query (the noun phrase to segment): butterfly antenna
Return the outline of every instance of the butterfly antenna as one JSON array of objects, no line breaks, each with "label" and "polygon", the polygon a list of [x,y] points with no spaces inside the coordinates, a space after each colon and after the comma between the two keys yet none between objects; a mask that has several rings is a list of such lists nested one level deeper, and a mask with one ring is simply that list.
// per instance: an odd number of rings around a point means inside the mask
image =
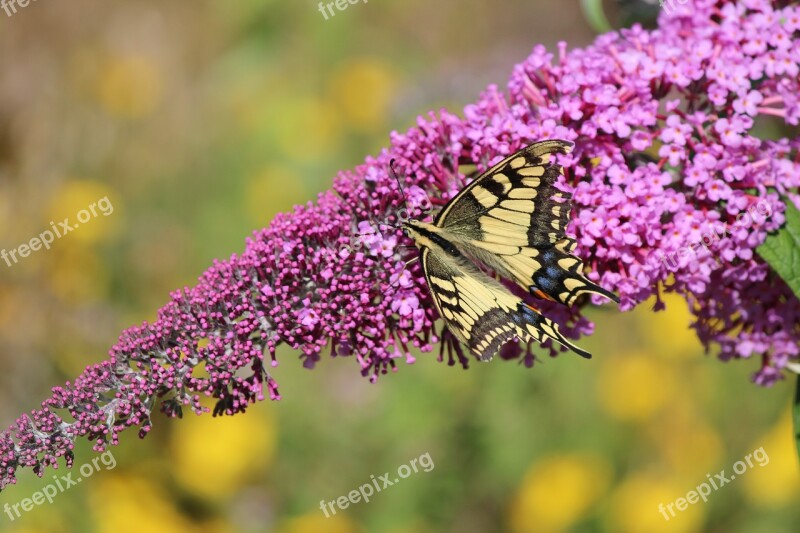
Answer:
[{"label": "butterfly antenna", "polygon": [[398,185],[400,191],[402,195],[404,207],[408,210],[407,200],[401,182],[397,173],[394,166],[395,159],[390,159],[390,168],[393,175]]}]

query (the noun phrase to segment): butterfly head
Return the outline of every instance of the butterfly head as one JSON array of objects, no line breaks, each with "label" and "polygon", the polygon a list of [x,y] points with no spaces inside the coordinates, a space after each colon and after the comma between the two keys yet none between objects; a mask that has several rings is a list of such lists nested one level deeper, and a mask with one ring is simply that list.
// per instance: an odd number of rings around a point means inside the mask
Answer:
[{"label": "butterfly head", "polygon": [[413,240],[417,246],[421,246],[421,241],[425,240],[427,232],[426,228],[427,224],[413,219],[402,222],[401,228],[406,235]]},{"label": "butterfly head", "polygon": [[434,224],[423,222],[419,220],[409,220],[403,223],[403,229],[408,236],[414,241],[415,245],[419,248],[425,247],[433,250],[445,252],[451,255],[458,254],[449,240],[440,228]]}]

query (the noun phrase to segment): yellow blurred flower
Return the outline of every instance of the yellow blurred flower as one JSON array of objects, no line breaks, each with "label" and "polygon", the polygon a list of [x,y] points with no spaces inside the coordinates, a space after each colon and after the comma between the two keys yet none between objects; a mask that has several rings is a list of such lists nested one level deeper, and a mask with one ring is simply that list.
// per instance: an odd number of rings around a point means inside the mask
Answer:
[{"label": "yellow blurred flower", "polygon": [[[52,241],[49,251],[43,248],[38,252],[48,254],[49,282],[52,292],[67,303],[77,303],[101,298],[107,294],[109,276],[105,266],[96,255],[89,245],[106,238],[113,230],[116,223],[114,215],[116,208],[112,199],[115,195],[106,184],[87,180],[72,180],[63,184],[50,201],[46,221],[42,227],[42,233],[49,230]],[[69,226],[73,229],[67,233],[62,224]]]},{"label": "yellow blurred flower", "polygon": [[339,147],[340,137],[339,117],[335,107],[330,103],[321,99],[306,96],[284,95],[274,99],[272,108],[268,118],[269,124],[276,147],[289,157],[301,161],[318,158],[335,151]]},{"label": "yellow blurred flower", "polygon": [[[675,516],[670,513],[668,506],[677,499],[685,496],[695,486],[688,486],[650,474],[642,473],[635,473],[624,481],[614,490],[606,517],[608,524],[608,530],[617,533],[657,533],[661,532],[678,533],[687,533],[701,531],[706,511],[705,505],[701,500],[680,511],[673,505]],[[663,514],[659,509],[663,503]]]},{"label": "yellow blurred flower", "polygon": [[248,413],[213,418],[209,413],[198,417],[186,408],[183,420],[176,425],[171,444],[171,450],[176,478],[187,490],[211,500],[215,500],[233,492],[236,488],[250,479],[259,479],[272,461],[275,451],[277,437],[274,419],[256,415],[257,408],[252,408]]},{"label": "yellow blurred flower", "polygon": [[133,119],[140,118],[152,112],[158,104],[162,96],[162,78],[158,69],[149,58],[132,55],[131,56],[115,57],[108,58],[98,74],[97,85],[97,96],[104,108],[110,115],[122,118]]},{"label": "yellow blurred flower", "polygon": [[723,465],[725,448],[722,437],[698,415],[697,406],[693,399],[684,395],[678,395],[670,400],[669,409],[659,416],[653,418],[647,428],[647,434],[654,448],[658,450],[666,462],[665,466],[673,473],[675,478],[687,483],[703,479],[708,472],[716,471]]},{"label": "yellow blurred flower", "polygon": [[84,305],[88,302],[101,300],[108,294],[110,283],[110,275],[106,266],[91,249],[73,246],[63,246],[57,250],[53,250],[50,257],[53,261],[47,266],[51,271],[47,278],[51,291],[64,302],[70,305]]},{"label": "yellow blurred flower", "polygon": [[666,304],[666,310],[656,313],[651,311],[655,303],[654,297],[640,305],[636,315],[642,327],[639,329],[644,333],[647,346],[659,355],[669,358],[695,358],[703,354],[703,348],[694,330],[689,327],[693,318],[683,297],[676,294],[662,294],[661,299]]},{"label": "yellow blurred flower", "polygon": [[[68,240],[74,243],[93,243],[103,239],[110,235],[118,223],[119,195],[107,184],[94,181],[77,179],[66,182],[56,193],[50,202],[47,219],[44,223],[42,230],[49,230],[54,233],[52,221],[58,234],[62,234],[62,238],[56,238],[51,247],[62,245],[61,239]],[[61,224],[66,219],[72,230],[66,233]]]},{"label": "yellow blurred flower", "polygon": [[666,405],[675,392],[675,379],[669,364],[648,354],[626,354],[605,362],[599,369],[597,387],[597,393],[602,407],[613,417],[625,421],[645,422]]},{"label": "yellow blurred flower", "polygon": [[344,514],[340,512],[326,519],[320,510],[318,514],[312,513],[287,520],[278,530],[282,533],[354,533],[360,530],[354,522]]},{"label": "yellow blurred flower", "polygon": [[546,457],[534,464],[528,471],[510,508],[510,529],[515,532],[535,532],[539,533],[563,531],[584,517],[589,509],[606,490],[609,484],[611,467],[600,457],[575,453],[575,454]]},{"label": "yellow blurred flower", "polygon": [[367,131],[374,131],[383,127],[386,122],[390,103],[394,100],[395,93],[396,79],[389,65],[383,62],[366,58],[359,58],[345,62],[337,68],[332,77],[330,88],[332,95],[344,117],[353,127]]},{"label": "yellow blurred flower", "polygon": [[[754,466],[746,471],[742,476],[743,480],[740,486],[748,500],[762,507],[774,508],[792,505],[796,506],[799,500],[800,490],[800,469],[791,418],[790,409],[771,430],[752,444],[753,451],[762,448],[751,460]],[[768,462],[763,459],[766,455]],[[765,466],[758,466],[763,462]]]},{"label": "yellow blurred flower", "polygon": [[285,166],[269,165],[260,170],[247,184],[244,202],[249,217],[252,223],[258,227],[266,226],[276,213],[289,210],[290,206],[305,203],[311,197],[311,193],[304,184],[302,179]]},{"label": "yellow blurred flower", "polygon": [[178,511],[172,502],[173,498],[161,487],[147,479],[113,473],[106,473],[90,481],[91,490],[89,503],[98,533],[139,533],[145,531],[149,533],[186,532],[194,531],[191,522]]}]

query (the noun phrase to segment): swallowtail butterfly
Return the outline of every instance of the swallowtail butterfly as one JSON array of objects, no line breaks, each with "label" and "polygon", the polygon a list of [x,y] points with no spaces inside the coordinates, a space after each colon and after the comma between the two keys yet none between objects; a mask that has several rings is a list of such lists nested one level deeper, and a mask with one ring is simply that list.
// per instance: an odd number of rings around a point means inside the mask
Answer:
[{"label": "swallowtail butterfly", "polygon": [[430,224],[413,219],[403,223],[403,228],[419,249],[424,274],[438,311],[450,332],[481,360],[490,360],[498,349],[511,339],[543,341],[550,337],[583,357],[590,358],[591,354],[570,343],[559,331],[558,325],[481,269],[480,264],[503,278],[513,281],[535,296],[569,305],[585,294],[600,294],[619,304],[617,296],[587,279],[583,274],[583,261],[572,253],[578,243],[564,233],[569,220],[571,195],[556,189],[555,184],[563,169],[556,161],[556,154],[567,154],[574,144],[560,140],[549,140],[533,144],[506,158],[478,177],[448,202]]}]

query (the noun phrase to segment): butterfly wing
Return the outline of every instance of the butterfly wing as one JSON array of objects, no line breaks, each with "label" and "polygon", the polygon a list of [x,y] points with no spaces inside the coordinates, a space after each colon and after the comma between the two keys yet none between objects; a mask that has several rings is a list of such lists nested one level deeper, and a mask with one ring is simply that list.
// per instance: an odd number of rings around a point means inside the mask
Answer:
[{"label": "butterfly wing", "polygon": [[471,352],[481,360],[490,360],[499,348],[515,337],[524,341],[533,340],[539,342],[551,338],[586,358],[590,358],[591,354],[577,347],[564,338],[560,332],[557,324],[542,315],[495,280],[467,262],[423,247],[421,257],[423,270],[438,311],[448,328],[459,341],[468,346]]},{"label": "butterfly wing", "polygon": [[556,162],[555,155],[571,152],[572,143],[559,140],[551,140],[533,144],[503,160],[481,175],[448,203],[437,216],[434,225],[448,231],[457,246],[504,277],[515,281],[532,294],[569,305],[583,294],[600,294],[614,301],[619,301],[615,295],[590,281],[583,274],[583,261],[572,253],[577,243],[565,235],[565,229],[569,221],[571,195],[556,189],[555,184],[563,170]]}]

